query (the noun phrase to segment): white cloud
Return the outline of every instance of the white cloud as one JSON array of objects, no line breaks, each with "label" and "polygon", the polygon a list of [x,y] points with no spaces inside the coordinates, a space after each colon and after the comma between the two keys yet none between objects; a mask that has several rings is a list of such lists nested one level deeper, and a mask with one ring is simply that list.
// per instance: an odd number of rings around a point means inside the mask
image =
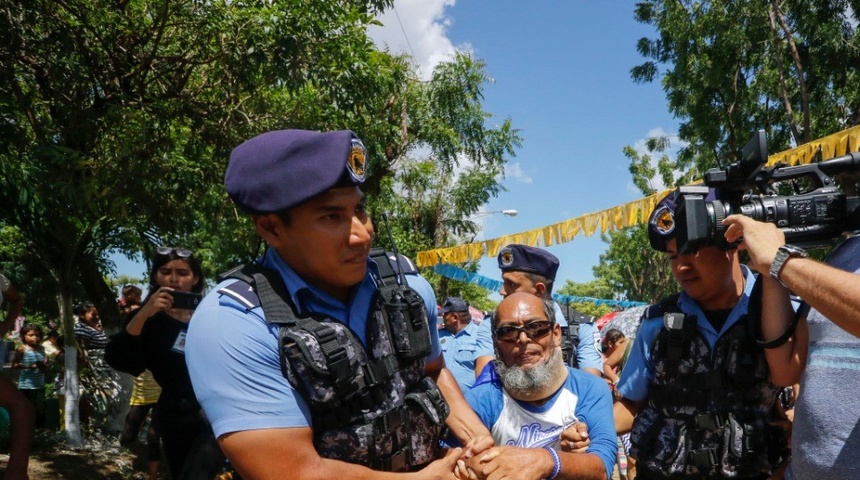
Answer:
[{"label": "white cloud", "polygon": [[[420,76],[425,80],[430,79],[434,67],[440,63],[452,58],[457,49],[447,35],[447,29],[451,23],[451,19],[445,15],[446,8],[454,6],[456,0],[396,0],[393,6],[377,18],[384,25],[380,27],[371,26],[367,32],[379,48],[387,48],[394,53],[405,53],[412,56],[419,69]],[[466,45],[459,50],[469,50],[470,46]]]},{"label": "white cloud", "polygon": [[533,183],[532,177],[527,174],[522,168],[519,162],[512,163],[508,163],[505,168],[505,174],[506,178],[507,178],[519,181],[523,183],[529,184]]}]

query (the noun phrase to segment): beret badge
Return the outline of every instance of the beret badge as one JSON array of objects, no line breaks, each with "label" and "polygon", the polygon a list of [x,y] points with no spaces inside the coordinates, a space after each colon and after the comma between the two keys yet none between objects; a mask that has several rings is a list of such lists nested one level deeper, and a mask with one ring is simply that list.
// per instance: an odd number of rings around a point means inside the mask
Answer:
[{"label": "beret badge", "polygon": [[503,250],[500,257],[502,266],[510,266],[513,262],[513,253],[510,249],[507,249]]},{"label": "beret badge", "polygon": [[366,163],[367,159],[366,150],[361,140],[353,137],[350,151],[347,160],[347,168],[352,178],[358,182],[364,182],[366,176],[367,168]]},{"label": "beret badge", "polygon": [[664,235],[670,234],[674,229],[675,225],[673,212],[666,206],[661,206],[652,216],[652,223],[659,232]]}]

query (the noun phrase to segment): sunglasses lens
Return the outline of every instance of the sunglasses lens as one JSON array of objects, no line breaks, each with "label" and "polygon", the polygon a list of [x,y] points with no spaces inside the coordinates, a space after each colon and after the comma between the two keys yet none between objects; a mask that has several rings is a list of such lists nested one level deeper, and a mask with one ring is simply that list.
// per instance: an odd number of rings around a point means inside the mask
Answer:
[{"label": "sunglasses lens", "polygon": [[497,328],[495,334],[497,339],[504,341],[516,341],[519,335],[520,330],[518,328],[510,326]]},{"label": "sunglasses lens", "polygon": [[551,326],[550,322],[546,321],[536,321],[525,325],[523,327],[527,334],[531,339],[536,339],[541,338],[547,334],[550,330]]},{"label": "sunglasses lens", "polygon": [[162,255],[170,255],[173,251],[179,258],[187,258],[193,255],[193,251],[188,249],[170,247],[168,246],[161,246],[156,248],[157,254]]}]

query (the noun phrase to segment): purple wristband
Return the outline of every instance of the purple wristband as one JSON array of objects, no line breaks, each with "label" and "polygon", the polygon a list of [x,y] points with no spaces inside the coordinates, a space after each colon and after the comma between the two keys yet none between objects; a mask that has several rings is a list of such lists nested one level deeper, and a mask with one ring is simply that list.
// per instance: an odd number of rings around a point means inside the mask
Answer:
[{"label": "purple wristband", "polygon": [[552,480],[556,478],[560,472],[561,466],[559,457],[557,453],[553,448],[549,447],[542,447],[549,452],[553,459],[554,464],[553,469],[550,475],[545,479]]}]

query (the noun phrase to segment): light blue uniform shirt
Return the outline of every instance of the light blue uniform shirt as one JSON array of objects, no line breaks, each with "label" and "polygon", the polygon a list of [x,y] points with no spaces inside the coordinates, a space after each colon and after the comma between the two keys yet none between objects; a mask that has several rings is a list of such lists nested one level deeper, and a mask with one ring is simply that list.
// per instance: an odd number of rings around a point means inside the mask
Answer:
[{"label": "light blue uniform shirt", "polygon": [[[219,290],[236,280],[229,280],[220,284],[201,301],[190,322],[186,342],[186,360],[195,393],[209,420],[217,437],[232,432],[247,430],[311,426],[311,418],[307,404],[282,375],[278,347],[278,325],[267,325],[262,307],[245,304],[242,299],[229,296]],[[312,312],[322,314],[349,326],[364,342],[366,321],[376,286],[370,271],[352,293],[346,304],[307,284],[283,261],[273,249],[269,248],[263,258],[262,265],[278,272],[284,280],[289,294],[300,312]],[[432,350],[428,362],[438,357],[440,351],[436,329],[430,328]],[[376,265],[370,260],[367,268],[376,270]],[[431,310],[435,316],[435,298]],[[410,282],[418,276],[408,276]]]},{"label": "light blue uniform shirt", "polygon": [[494,356],[494,349],[490,332],[483,324],[478,325],[471,321],[464,329],[455,334],[450,333],[447,329],[439,329],[439,339],[446,366],[454,376],[463,392],[468,391],[475,382],[476,377],[475,368],[475,359],[482,356]]},{"label": "light blue uniform shirt", "polygon": [[[578,344],[575,352],[577,364],[577,368],[581,369],[588,368],[592,368],[603,373],[603,363],[600,351],[600,334],[597,328],[591,323],[580,323],[578,329]],[[565,327],[568,325],[558,303],[554,302],[555,319],[560,326]]]},{"label": "light blue uniform shirt", "polygon": [[[629,356],[618,384],[618,390],[621,396],[634,401],[640,401],[647,398],[649,386],[654,376],[654,367],[651,357],[651,350],[656,337],[663,327],[662,317],[643,320],[639,329]],[[750,269],[742,265],[742,270],[745,277],[745,285],[743,294],[729,315],[720,332],[716,331],[698,304],[685,293],[681,293],[678,302],[679,309],[685,314],[697,316],[696,328],[708,344],[712,351],[717,339],[737,322],[748,311],[749,297],[756,280],[755,276]]]}]

